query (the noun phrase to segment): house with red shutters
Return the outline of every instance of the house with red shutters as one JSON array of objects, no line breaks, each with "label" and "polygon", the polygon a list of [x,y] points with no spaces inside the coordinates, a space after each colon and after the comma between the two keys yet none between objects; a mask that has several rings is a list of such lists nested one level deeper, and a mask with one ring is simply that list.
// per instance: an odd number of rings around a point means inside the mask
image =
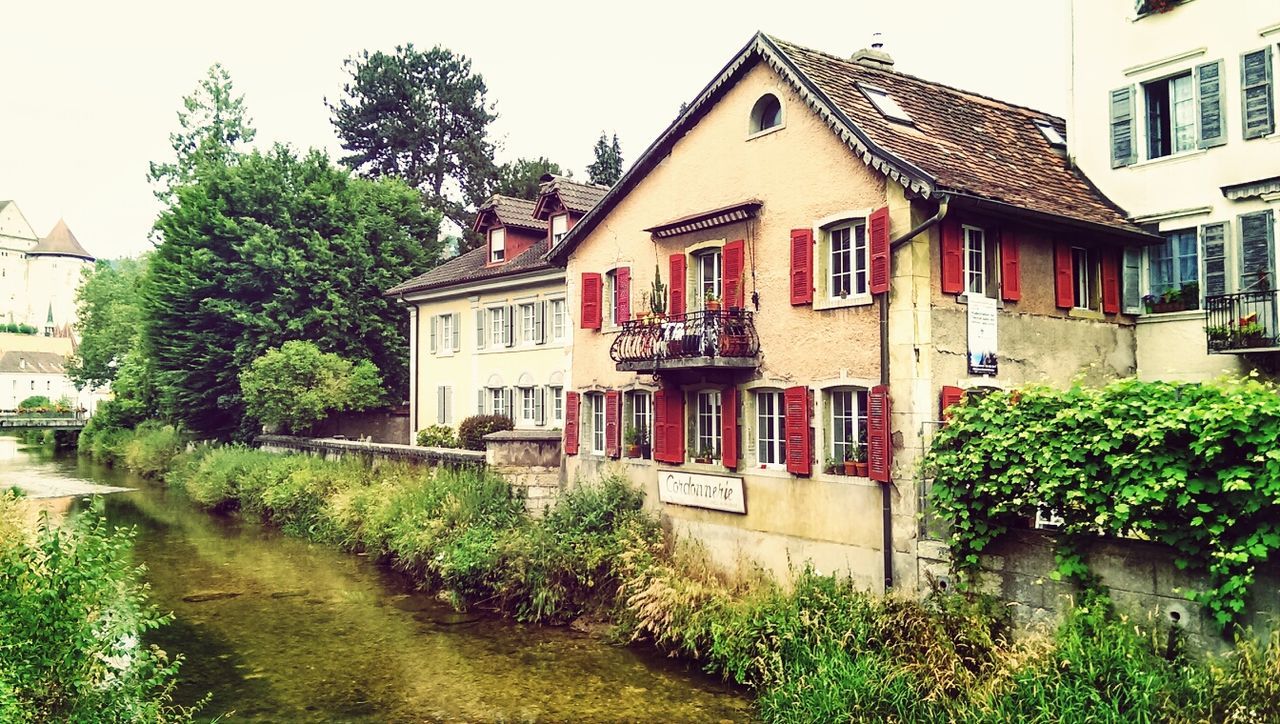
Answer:
[{"label": "house with red shutters", "polygon": [[1098,381],[1134,373],[1134,320],[1120,305],[1128,286],[1123,252],[1155,242],[1065,162],[1065,124],[1056,116],[897,72],[892,58],[876,46],[842,58],[758,33],[738,52],[597,204],[547,254],[564,268],[573,324],[564,435],[566,481],[577,481],[620,469],[645,490],[647,501],[679,534],[699,540],[725,568],[760,565],[784,578],[807,561],[823,572],[843,572],[872,589],[917,588],[925,571],[946,557],[928,521],[927,487],[918,463],[951,403],[964,396],[1028,382],[1065,384],[1078,375]]}]

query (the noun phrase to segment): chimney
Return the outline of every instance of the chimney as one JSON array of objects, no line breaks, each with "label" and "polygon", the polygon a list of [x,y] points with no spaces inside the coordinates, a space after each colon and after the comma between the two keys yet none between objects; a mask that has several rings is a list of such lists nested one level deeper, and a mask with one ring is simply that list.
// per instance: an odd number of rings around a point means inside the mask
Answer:
[{"label": "chimney", "polygon": [[856,63],[880,70],[893,71],[894,59],[885,51],[881,33],[875,32],[872,36],[872,41],[869,48],[863,48],[852,55],[851,60]]}]

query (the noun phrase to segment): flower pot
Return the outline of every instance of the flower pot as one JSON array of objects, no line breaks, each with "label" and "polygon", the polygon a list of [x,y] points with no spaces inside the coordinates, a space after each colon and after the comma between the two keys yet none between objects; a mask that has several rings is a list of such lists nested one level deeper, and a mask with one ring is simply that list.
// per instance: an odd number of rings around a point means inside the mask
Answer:
[{"label": "flower pot", "polygon": [[720,301],[708,300],[705,305],[707,311],[716,312],[720,311],[721,307]]},{"label": "flower pot", "polygon": [[626,456],[629,458],[637,458],[641,456],[641,449],[639,445],[632,444],[627,446]]},{"label": "flower pot", "polygon": [[712,459],[708,458],[695,458],[693,462],[700,464],[710,464]]},{"label": "flower pot", "polygon": [[855,465],[854,475],[861,477],[869,477],[869,464],[865,462],[857,462]]},{"label": "flower pot", "polygon": [[843,462],[843,473],[847,476],[851,476],[855,475],[855,472],[857,463],[847,460]]}]

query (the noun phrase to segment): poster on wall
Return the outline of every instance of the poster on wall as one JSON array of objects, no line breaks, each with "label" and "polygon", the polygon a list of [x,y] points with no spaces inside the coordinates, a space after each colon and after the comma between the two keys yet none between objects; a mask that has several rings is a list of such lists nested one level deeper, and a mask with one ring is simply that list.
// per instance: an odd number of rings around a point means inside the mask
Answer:
[{"label": "poster on wall", "polygon": [[998,374],[997,339],[997,300],[985,296],[969,295],[967,301],[968,343],[968,370],[971,375],[987,375],[994,376]]}]

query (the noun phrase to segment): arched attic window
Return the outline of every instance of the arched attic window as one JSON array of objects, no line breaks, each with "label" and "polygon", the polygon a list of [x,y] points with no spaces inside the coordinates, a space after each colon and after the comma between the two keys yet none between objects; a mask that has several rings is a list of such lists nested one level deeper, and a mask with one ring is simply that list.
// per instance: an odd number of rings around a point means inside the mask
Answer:
[{"label": "arched attic window", "polygon": [[749,130],[751,134],[756,134],[782,125],[782,107],[778,98],[769,92],[759,98],[753,106],[750,119]]}]

